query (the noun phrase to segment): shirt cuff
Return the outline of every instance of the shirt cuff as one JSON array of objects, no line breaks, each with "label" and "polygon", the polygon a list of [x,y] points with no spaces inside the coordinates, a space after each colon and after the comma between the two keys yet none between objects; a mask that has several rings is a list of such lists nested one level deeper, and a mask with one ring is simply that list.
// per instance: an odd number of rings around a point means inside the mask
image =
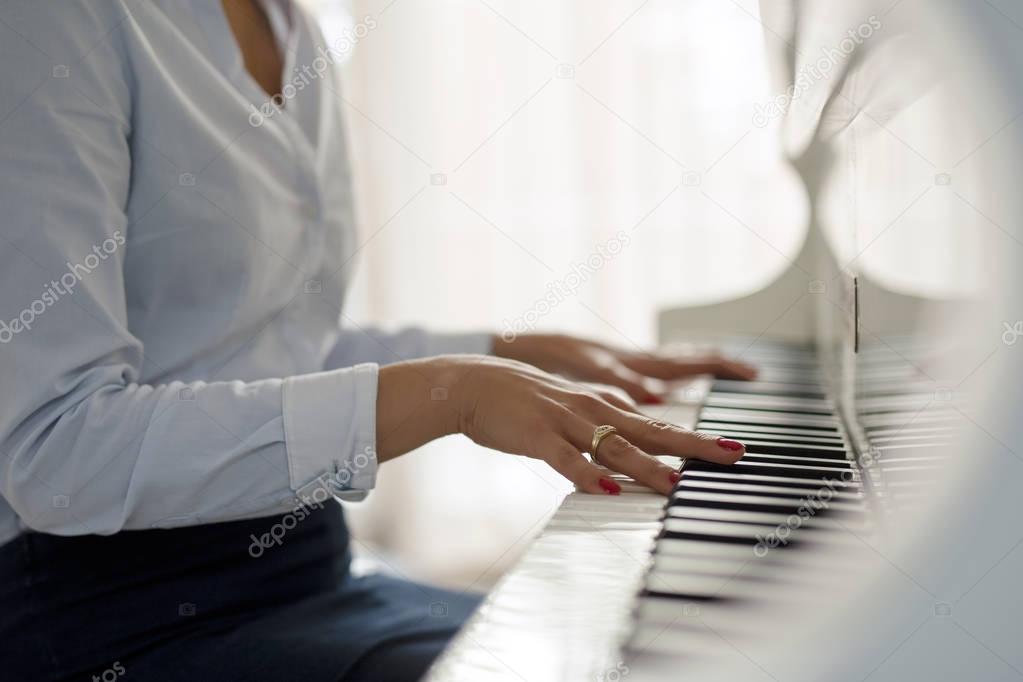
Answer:
[{"label": "shirt cuff", "polygon": [[488,332],[475,332],[471,333],[430,333],[427,339],[424,357],[454,354],[470,354],[489,355],[493,353],[493,334]]},{"label": "shirt cuff", "polygon": [[302,503],[321,503],[330,496],[348,500],[361,500],[375,484],[378,465],[376,453],[376,413],[378,364],[366,363],[347,368],[289,377],[283,383],[283,414],[287,455],[291,487]]}]

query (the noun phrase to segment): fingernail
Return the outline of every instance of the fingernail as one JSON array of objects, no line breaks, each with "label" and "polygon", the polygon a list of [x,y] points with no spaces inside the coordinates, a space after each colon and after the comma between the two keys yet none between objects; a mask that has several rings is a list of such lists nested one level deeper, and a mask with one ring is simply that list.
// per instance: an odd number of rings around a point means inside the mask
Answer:
[{"label": "fingernail", "polygon": [[743,443],[722,437],[717,439],[717,443],[721,448],[732,451],[742,451],[745,449]]},{"label": "fingernail", "polygon": [[675,471],[669,472],[669,479],[672,484],[673,485],[677,484],[681,479],[681,473]]},{"label": "fingernail", "polygon": [[610,495],[619,495],[621,491],[621,486],[612,480],[607,478],[600,478],[599,483],[600,487]]},{"label": "fingernail", "polygon": [[661,405],[665,403],[664,399],[659,396],[655,395],[649,395],[646,400],[646,404]]}]

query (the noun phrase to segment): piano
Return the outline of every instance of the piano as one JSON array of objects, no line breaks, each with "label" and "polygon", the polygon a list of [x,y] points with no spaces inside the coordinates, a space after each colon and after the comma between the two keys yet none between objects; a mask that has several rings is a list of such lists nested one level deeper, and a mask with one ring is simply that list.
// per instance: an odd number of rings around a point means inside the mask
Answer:
[{"label": "piano", "polygon": [[809,219],[803,246],[773,283],[740,299],[664,311],[658,320],[662,344],[680,351],[711,345],[761,367],[758,379],[747,383],[701,377],[663,406],[644,408],[648,417],[739,439],[747,445],[746,456],[733,467],[664,457],[684,474],[667,500],[616,474],[624,493],[616,498],[569,493],[519,563],[502,579],[431,669],[427,680],[619,681],[674,680],[1013,680],[1023,678],[1023,587],[1023,447],[1021,443],[1023,243],[1019,183],[1023,145],[1023,5],[1009,0],[761,0],[758,11],[779,92],[792,94],[776,113],[786,154],[806,185]]}]

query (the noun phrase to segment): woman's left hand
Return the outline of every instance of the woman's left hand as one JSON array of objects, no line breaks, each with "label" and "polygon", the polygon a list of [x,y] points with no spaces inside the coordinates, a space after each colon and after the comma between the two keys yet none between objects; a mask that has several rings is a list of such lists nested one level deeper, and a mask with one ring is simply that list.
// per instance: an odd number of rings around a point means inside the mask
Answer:
[{"label": "woman's left hand", "polygon": [[546,371],[563,375],[579,381],[595,382],[621,388],[637,403],[654,404],[663,402],[664,383],[701,374],[712,374],[720,378],[750,380],[756,377],[757,371],[752,365],[727,359],[715,354],[698,357],[680,357],[648,352],[620,350],[597,342],[560,334],[525,334],[508,341],[497,335],[494,341],[494,355],[528,363]]}]

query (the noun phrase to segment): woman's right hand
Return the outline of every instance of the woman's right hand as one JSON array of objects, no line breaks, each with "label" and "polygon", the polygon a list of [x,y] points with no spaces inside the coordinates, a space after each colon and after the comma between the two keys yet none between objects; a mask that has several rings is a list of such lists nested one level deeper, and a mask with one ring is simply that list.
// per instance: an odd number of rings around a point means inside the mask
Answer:
[{"label": "woman's right hand", "polygon": [[667,494],[678,480],[677,472],[651,455],[675,455],[731,465],[745,453],[742,444],[655,420],[636,412],[634,406],[615,392],[575,383],[519,362],[488,356],[447,356],[386,366],[380,369],[377,410],[378,457],[381,462],[443,435],[460,432],[486,447],[543,460],[585,492],[600,494],[618,494],[620,487],[586,457],[595,428],[608,423],[618,431],[602,440],[598,459],[603,466],[626,475],[655,490]]}]

